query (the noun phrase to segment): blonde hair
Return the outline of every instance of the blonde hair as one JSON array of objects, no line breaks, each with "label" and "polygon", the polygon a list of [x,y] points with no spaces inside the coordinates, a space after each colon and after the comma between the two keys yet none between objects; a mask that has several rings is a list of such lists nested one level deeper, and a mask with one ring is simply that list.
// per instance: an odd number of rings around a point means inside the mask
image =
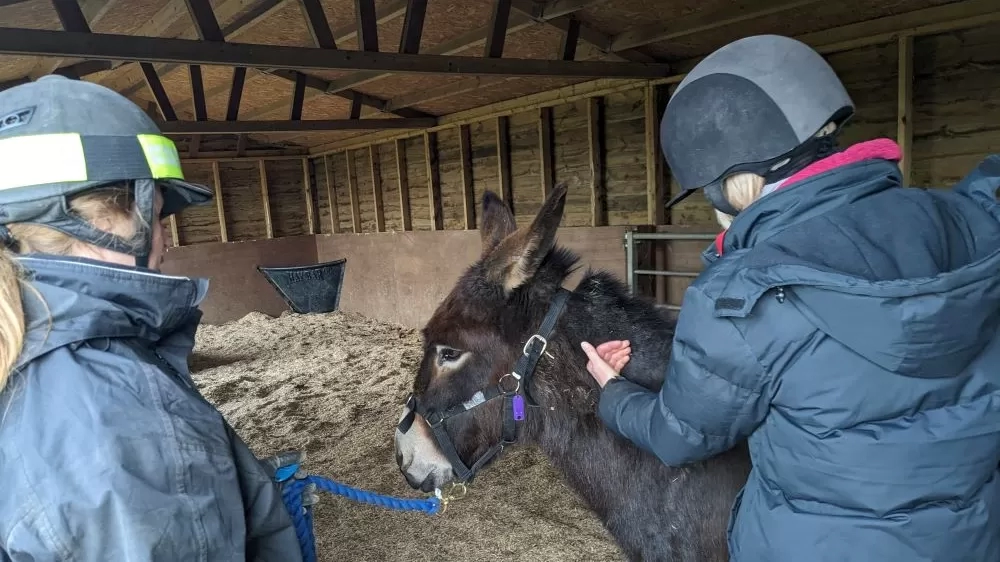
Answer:
[{"label": "blonde hair", "polygon": [[[23,348],[26,328],[21,290],[23,286],[30,289],[23,281],[23,274],[9,249],[0,249],[0,391],[4,388]],[[71,212],[100,230],[128,239],[134,239],[143,225],[141,214],[136,211],[132,194],[124,184],[95,189],[72,199],[69,204]],[[34,224],[14,223],[7,226],[17,243],[17,253],[41,253],[84,256],[93,253],[93,246],[52,228]],[[31,290],[36,297],[41,298],[37,293]]]},{"label": "blonde hair", "polygon": [[[762,176],[747,172],[740,172],[725,178],[723,185],[723,194],[736,211],[742,211],[748,207],[760,197],[765,185],[765,180]],[[715,209],[716,220],[724,229],[728,229],[735,217]],[[818,138],[833,134],[839,128],[835,122],[829,122],[814,136]]]}]

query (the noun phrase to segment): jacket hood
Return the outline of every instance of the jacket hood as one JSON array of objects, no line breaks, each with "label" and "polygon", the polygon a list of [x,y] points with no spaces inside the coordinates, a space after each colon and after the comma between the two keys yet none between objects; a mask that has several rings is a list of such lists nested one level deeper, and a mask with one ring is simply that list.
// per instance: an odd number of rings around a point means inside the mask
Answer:
[{"label": "jacket hood", "polygon": [[[739,216],[726,236],[726,251],[743,255],[740,269],[726,284],[716,304],[717,316],[746,316],[760,297],[773,288],[788,287],[787,300],[821,331],[882,368],[906,376],[932,378],[959,376],[997,334],[1000,323],[1000,208],[993,193],[1000,184],[1000,155],[989,158],[952,189],[922,198],[918,213],[908,193],[896,198],[873,198],[881,192],[899,187],[899,168],[882,159],[855,163],[806,180],[792,188],[780,190],[747,209],[747,217]],[[868,235],[879,235],[879,229],[905,230],[911,250],[895,248],[896,254],[879,256],[854,250],[855,243]],[[855,269],[878,270],[881,261],[897,268],[906,260],[925,260],[932,274],[894,278],[862,275],[842,265],[863,260]],[[852,224],[842,214],[828,220],[822,215],[870,196],[872,203],[864,205],[870,215]],[[947,220],[937,220],[928,210],[947,208]],[[797,234],[771,238],[798,223]],[[838,255],[833,238],[849,248]]]},{"label": "jacket hood", "polygon": [[92,339],[134,337],[155,343],[202,318],[198,307],[207,294],[208,280],[160,274],[147,269],[123,266],[88,259],[33,254],[15,257],[26,275],[28,287],[21,290],[26,322],[26,338],[18,367],[56,348]]}]

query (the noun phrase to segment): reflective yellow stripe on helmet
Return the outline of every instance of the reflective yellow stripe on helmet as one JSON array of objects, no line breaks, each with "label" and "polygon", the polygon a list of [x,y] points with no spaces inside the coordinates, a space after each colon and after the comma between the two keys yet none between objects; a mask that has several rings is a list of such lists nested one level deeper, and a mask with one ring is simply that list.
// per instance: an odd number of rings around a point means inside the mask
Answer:
[{"label": "reflective yellow stripe on helmet", "polygon": [[154,179],[167,178],[184,179],[183,172],[178,152],[172,140],[161,135],[141,134],[137,136]]},{"label": "reflective yellow stripe on helmet", "polygon": [[87,181],[87,170],[82,141],[80,134],[68,133],[57,133],[0,139],[0,190],[57,182]]}]

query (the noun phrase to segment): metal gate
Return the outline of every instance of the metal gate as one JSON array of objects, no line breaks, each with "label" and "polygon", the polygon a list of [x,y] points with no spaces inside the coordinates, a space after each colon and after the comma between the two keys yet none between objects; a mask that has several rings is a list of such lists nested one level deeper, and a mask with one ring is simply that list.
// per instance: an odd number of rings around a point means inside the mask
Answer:
[{"label": "metal gate", "polygon": [[[700,272],[648,269],[637,269],[637,245],[645,241],[666,240],[664,241],[683,240],[692,241],[696,240],[713,241],[718,234],[702,233],[638,232],[631,230],[626,230],[624,239],[626,258],[627,284],[631,294],[636,294],[636,289],[640,275],[668,277],[687,277],[694,278],[698,276]],[[674,311],[680,310],[680,306],[667,303],[659,305]]]}]

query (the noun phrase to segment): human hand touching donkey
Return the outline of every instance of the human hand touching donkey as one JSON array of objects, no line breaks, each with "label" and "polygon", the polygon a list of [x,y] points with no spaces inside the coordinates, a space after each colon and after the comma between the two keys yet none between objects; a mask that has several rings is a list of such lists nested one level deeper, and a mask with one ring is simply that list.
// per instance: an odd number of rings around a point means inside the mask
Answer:
[{"label": "human hand touching donkey", "polygon": [[602,388],[611,380],[620,376],[621,371],[629,361],[631,352],[629,340],[612,340],[599,344],[596,348],[588,342],[582,342],[581,346],[588,358],[587,370]]}]

